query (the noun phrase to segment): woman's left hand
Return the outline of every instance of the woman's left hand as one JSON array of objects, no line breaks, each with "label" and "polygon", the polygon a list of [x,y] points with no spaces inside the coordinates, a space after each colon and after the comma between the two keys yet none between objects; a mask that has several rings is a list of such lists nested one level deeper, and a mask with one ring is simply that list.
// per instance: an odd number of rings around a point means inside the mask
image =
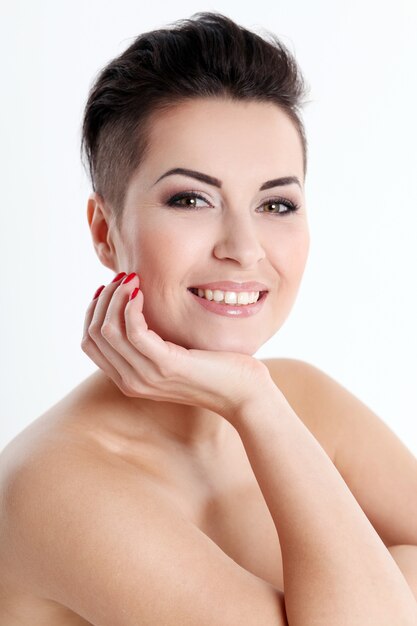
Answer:
[{"label": "woman's left hand", "polygon": [[[127,397],[140,397],[208,408],[230,420],[245,402],[273,387],[277,391],[266,366],[260,361],[248,355],[230,352],[189,349],[164,340],[156,333],[149,329],[143,315],[143,293],[139,288],[139,278],[136,274],[128,283],[121,283],[123,276],[117,277],[101,291],[98,297],[91,302],[87,310],[81,348],[113,381]],[[137,290],[136,297],[129,299],[133,290]]]}]

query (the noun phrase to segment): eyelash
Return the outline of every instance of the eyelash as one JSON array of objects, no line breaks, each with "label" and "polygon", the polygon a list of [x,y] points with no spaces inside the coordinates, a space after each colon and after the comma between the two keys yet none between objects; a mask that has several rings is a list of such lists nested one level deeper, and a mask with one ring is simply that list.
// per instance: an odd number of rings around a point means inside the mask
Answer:
[{"label": "eyelash", "polygon": [[[198,193],[193,191],[187,192],[181,192],[171,197],[166,203],[167,205],[177,209],[194,210],[201,210],[196,207],[187,207],[175,205],[174,203],[182,199],[187,198],[200,199],[206,202],[209,202],[203,196]],[[261,206],[269,203],[272,204],[277,204],[286,206],[288,210],[284,212],[264,212],[274,215],[286,215],[290,213],[298,211],[300,208],[300,206],[284,198],[278,197],[272,197],[274,198],[269,198],[264,201]]]}]

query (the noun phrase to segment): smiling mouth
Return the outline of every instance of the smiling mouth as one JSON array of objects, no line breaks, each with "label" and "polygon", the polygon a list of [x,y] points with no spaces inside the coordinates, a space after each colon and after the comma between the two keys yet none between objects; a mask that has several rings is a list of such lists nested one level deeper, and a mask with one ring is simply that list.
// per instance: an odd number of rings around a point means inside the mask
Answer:
[{"label": "smiling mouth", "polygon": [[228,291],[193,288],[192,287],[187,289],[195,295],[203,299],[216,302],[220,304],[226,304],[234,306],[244,306],[249,304],[253,304],[262,298],[268,291]]}]

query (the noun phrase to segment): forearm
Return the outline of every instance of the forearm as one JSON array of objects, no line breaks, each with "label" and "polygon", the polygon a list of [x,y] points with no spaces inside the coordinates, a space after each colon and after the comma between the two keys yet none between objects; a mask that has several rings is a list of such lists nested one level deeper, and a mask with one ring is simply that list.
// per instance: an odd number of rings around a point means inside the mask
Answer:
[{"label": "forearm", "polygon": [[240,435],[248,457],[277,529],[282,551],[286,609],[290,626],[364,626],[417,626],[417,603],[400,570],[330,459],[318,442],[278,392],[271,389],[270,393],[245,405],[234,417],[234,425]]}]

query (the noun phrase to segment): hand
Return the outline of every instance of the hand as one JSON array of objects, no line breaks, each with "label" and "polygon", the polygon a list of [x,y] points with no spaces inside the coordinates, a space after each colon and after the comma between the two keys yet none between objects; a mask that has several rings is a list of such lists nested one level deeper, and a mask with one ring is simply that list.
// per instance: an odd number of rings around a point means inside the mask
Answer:
[{"label": "hand", "polygon": [[144,294],[139,288],[135,297],[129,301],[129,296],[139,285],[139,278],[136,274],[127,284],[122,282],[123,276],[107,285],[87,309],[81,346],[84,352],[106,373],[126,396],[168,401],[207,408],[230,420],[247,400],[253,400],[254,394],[264,393],[266,387],[273,385],[268,369],[263,363],[250,356],[232,352],[189,349],[164,340],[148,327],[143,315]]}]

